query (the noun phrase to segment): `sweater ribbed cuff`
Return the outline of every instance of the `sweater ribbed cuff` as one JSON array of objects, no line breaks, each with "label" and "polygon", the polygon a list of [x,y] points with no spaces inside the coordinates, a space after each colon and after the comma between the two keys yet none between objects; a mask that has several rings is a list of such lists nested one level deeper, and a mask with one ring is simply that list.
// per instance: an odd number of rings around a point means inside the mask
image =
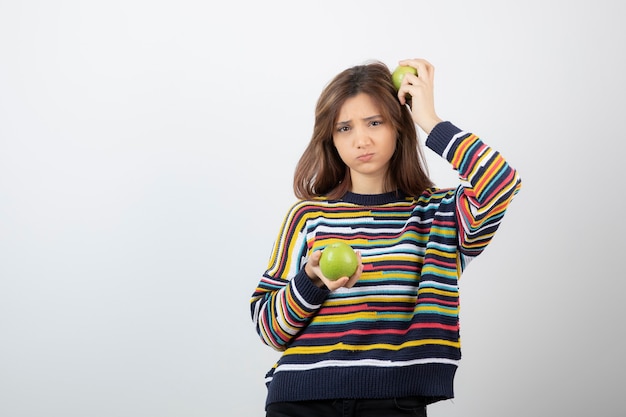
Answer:
[{"label": "sweater ribbed cuff", "polygon": [[321,288],[317,287],[307,275],[303,267],[293,279],[293,283],[299,293],[309,304],[318,305],[322,304],[327,297],[330,291],[326,287]]},{"label": "sweater ribbed cuff", "polygon": [[430,133],[425,142],[426,146],[442,157],[450,142],[461,130],[450,122],[447,120],[436,125]]}]

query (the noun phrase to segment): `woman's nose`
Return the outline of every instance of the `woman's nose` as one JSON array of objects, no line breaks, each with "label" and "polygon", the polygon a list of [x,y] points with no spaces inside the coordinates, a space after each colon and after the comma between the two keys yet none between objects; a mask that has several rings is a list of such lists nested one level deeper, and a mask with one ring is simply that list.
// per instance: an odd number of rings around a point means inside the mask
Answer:
[{"label": "woman's nose", "polygon": [[357,129],[355,132],[355,144],[357,148],[362,148],[368,145],[371,141],[370,137],[364,129]]}]

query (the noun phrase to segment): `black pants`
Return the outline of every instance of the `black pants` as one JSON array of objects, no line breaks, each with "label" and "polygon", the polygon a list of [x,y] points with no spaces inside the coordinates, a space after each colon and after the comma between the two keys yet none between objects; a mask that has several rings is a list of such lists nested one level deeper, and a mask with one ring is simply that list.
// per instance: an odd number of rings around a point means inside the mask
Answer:
[{"label": "black pants", "polygon": [[426,417],[426,401],[420,398],[406,397],[408,398],[378,399],[338,400],[308,401],[272,403],[266,407],[266,417],[405,417],[409,416]]}]

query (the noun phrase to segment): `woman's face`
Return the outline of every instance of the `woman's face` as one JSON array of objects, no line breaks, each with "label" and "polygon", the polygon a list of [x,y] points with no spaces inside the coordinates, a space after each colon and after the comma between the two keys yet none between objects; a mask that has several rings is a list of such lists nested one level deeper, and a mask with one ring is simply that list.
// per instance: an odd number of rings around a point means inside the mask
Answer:
[{"label": "woman's face", "polygon": [[383,189],[390,160],[396,148],[396,132],[390,121],[384,120],[377,104],[368,94],[360,93],[355,96],[347,99],[340,109],[333,135],[333,142],[342,160],[349,167],[352,183],[352,191],[356,193],[373,194],[388,191]]}]

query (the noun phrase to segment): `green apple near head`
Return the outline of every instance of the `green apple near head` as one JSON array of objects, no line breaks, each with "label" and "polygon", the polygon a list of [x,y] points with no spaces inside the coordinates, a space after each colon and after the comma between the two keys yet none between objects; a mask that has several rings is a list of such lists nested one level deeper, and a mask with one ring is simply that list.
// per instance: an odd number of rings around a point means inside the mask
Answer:
[{"label": "green apple near head", "polygon": [[320,258],[319,263],[322,272],[325,277],[331,280],[336,280],[345,276],[350,277],[356,272],[358,265],[358,260],[355,252],[351,246],[344,242],[338,241],[339,242],[334,242],[325,247]]},{"label": "green apple near head", "polygon": [[392,81],[395,88],[399,91],[404,76],[408,73],[415,75],[417,75],[417,70],[410,66],[399,66],[392,72]]}]

